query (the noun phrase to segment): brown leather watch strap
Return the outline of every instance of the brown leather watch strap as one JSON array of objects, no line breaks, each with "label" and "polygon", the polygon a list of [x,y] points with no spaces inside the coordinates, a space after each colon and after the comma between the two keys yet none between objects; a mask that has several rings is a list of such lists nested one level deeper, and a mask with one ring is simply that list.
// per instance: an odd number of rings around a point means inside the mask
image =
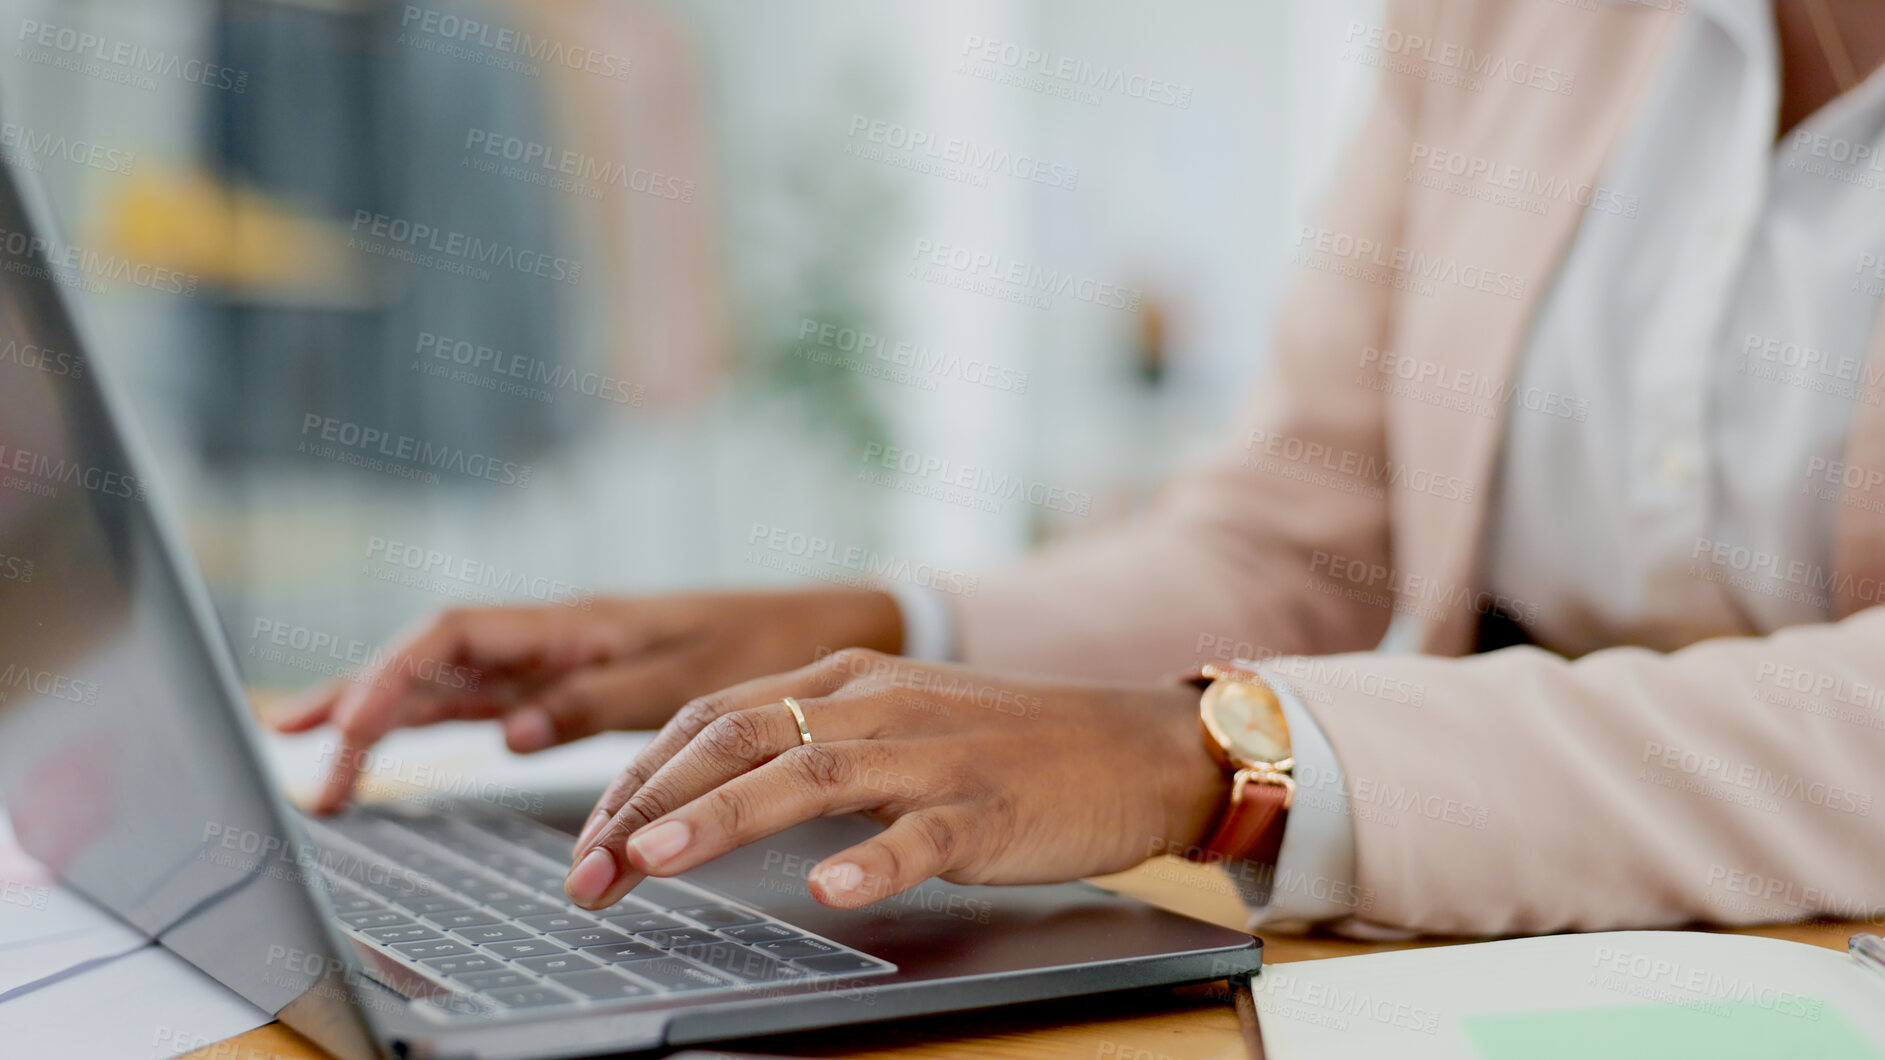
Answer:
[{"label": "brown leather watch strap", "polygon": [[1294,791],[1292,785],[1252,780],[1250,770],[1238,772],[1226,811],[1211,835],[1192,860],[1213,864],[1228,860],[1241,860],[1257,866],[1261,870],[1251,882],[1251,898],[1260,905],[1268,903]]},{"label": "brown leather watch strap", "polygon": [[1292,793],[1291,789],[1280,784],[1246,781],[1247,773],[1239,773],[1225,814],[1204,848],[1207,856],[1216,859],[1237,858],[1273,865],[1279,853]]}]

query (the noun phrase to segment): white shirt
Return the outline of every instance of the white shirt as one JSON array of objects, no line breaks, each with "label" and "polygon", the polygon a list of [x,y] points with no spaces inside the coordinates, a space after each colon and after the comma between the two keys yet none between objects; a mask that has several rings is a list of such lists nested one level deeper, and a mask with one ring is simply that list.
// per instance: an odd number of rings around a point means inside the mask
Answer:
[{"label": "white shirt", "polygon": [[[1757,634],[1833,618],[1829,573],[1837,505],[1814,491],[1836,485],[1885,282],[1885,88],[1883,73],[1831,103],[1775,144],[1780,89],[1778,43],[1769,0],[1691,0],[1600,181],[1636,205],[1634,215],[1587,211],[1522,357],[1515,392],[1565,394],[1583,418],[1510,409],[1482,570],[1488,589],[1525,605],[1524,623],[1540,642],[1571,656],[1622,642],[1668,651],[1708,636]],[[1252,923],[1338,919],[1356,915],[1353,830],[1340,766],[1308,710],[1279,682],[1291,726],[1300,794],[1286,830],[1274,899]],[[901,592],[911,654],[943,659],[953,653],[953,620],[940,596]]]}]

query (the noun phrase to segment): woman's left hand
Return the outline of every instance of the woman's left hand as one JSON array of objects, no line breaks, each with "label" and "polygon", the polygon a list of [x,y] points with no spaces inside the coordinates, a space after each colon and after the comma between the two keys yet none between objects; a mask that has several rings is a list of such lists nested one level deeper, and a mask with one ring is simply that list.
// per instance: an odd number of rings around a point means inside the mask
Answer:
[{"label": "woman's left hand", "polygon": [[[1198,844],[1229,796],[1229,778],[1204,749],[1197,718],[1198,690],[1182,684],[1098,684],[1026,679],[848,649],[797,671],[751,681],[688,703],[609,787],[577,843],[566,890],[574,902],[591,910],[614,904],[646,876],[672,876],[812,818],[860,811],[887,826],[881,834],[827,859],[810,873],[811,894],[829,907],[855,908],[889,897],[937,876],[956,883],[1053,883],[1128,868],[1155,852]],[[815,742],[804,744],[786,696],[799,702]]]}]

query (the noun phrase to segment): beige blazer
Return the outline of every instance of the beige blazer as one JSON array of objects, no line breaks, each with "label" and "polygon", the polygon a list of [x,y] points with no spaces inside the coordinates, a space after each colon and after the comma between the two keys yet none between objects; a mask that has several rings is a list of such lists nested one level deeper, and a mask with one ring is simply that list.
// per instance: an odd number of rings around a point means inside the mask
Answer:
[{"label": "beige blazer", "polygon": [[[1839,620],[1760,636],[1713,639],[1667,655],[1621,645],[1572,660],[1529,647],[1469,656],[1483,598],[1478,559],[1503,429],[1500,418],[1450,409],[1443,389],[1384,375],[1380,353],[1506,382],[1586,208],[1558,196],[1541,215],[1409,182],[1418,151],[1455,150],[1581,187],[1599,185],[1609,154],[1682,5],[1596,0],[1594,9],[1548,0],[1390,0],[1379,96],[1335,183],[1321,226],[1296,246],[1301,276],[1280,309],[1270,371],[1217,455],[1177,477],[1151,511],[1132,523],[1062,545],[984,581],[957,603],[964,657],[973,664],[1118,679],[1147,679],[1231,654],[1268,657],[1324,728],[1346,775],[1358,857],[1358,911],[1373,921],[1434,932],[1484,934],[1881,915],[1885,894],[1885,714],[1885,570],[1885,517],[1842,500],[1831,586]],[[1885,404],[1860,403],[1848,450],[1854,468],[1885,470]],[[1371,654],[1395,614],[1416,625],[1422,654]],[[1885,377],[1875,341],[1870,379]]]}]

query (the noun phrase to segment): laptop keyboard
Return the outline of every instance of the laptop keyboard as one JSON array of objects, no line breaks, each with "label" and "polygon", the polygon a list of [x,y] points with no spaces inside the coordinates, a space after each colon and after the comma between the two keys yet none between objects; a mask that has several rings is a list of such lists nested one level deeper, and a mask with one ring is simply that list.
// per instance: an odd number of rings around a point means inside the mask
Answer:
[{"label": "laptop keyboard", "polygon": [[[321,870],[337,912],[348,934],[432,987],[431,1005],[447,1013],[528,1010],[793,985],[800,980],[889,974],[897,967],[677,880],[648,879],[619,904],[593,914],[569,903],[562,892],[570,840],[524,819],[493,815],[472,824],[454,815],[405,816],[394,811],[366,811],[310,824]],[[369,965],[366,973],[407,995],[415,992]]]}]

